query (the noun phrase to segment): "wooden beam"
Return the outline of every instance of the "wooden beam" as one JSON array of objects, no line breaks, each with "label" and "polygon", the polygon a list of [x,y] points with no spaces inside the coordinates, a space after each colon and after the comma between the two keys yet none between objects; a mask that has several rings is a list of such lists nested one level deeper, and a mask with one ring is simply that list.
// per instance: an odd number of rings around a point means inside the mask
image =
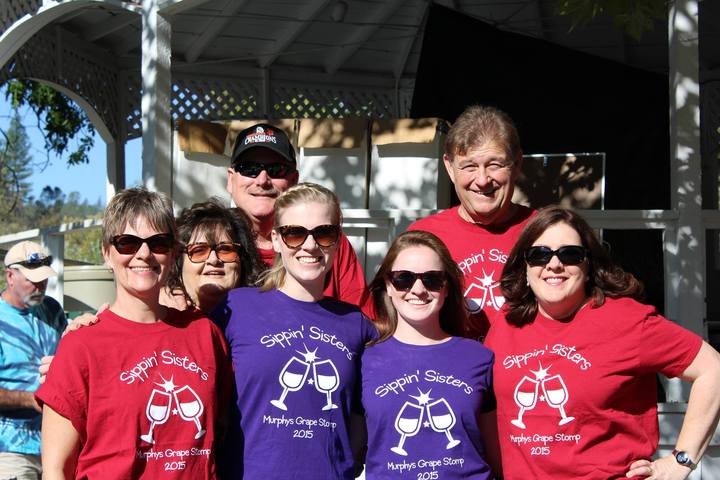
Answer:
[{"label": "wooden beam", "polygon": [[159,13],[164,16],[176,15],[182,13],[211,1],[212,0],[160,0],[158,8]]},{"label": "wooden beam", "polygon": [[369,13],[361,22],[369,24],[353,28],[348,27],[349,33],[338,41],[339,46],[335,48],[334,52],[325,63],[325,69],[327,73],[334,73],[367,42],[370,37],[378,30],[381,25],[389,19],[392,15],[402,4],[406,0],[386,0],[384,3],[369,11]]},{"label": "wooden beam", "polygon": [[85,30],[81,35],[86,40],[92,42],[121,29],[134,22],[139,21],[139,17],[134,14],[124,12],[115,15],[111,18],[105,21],[93,25]]},{"label": "wooden beam", "polygon": [[322,10],[331,0],[313,0],[301,10],[297,16],[298,20],[292,27],[284,31],[276,42],[276,45],[272,54],[262,56],[258,59],[258,63],[261,68],[265,68],[269,66],[281,55],[283,51],[297,39],[311,24],[313,20],[317,17]]},{"label": "wooden beam", "polygon": [[210,44],[221,32],[228,24],[232,20],[233,16],[237,12],[247,3],[247,0],[227,0],[219,16],[211,19],[203,30],[203,32],[188,50],[185,55],[185,60],[189,63],[194,63]]},{"label": "wooden beam", "polygon": [[404,71],[413,46],[418,37],[418,33],[426,15],[430,3],[423,2],[425,6],[418,6],[418,14],[415,19],[415,25],[412,29],[412,35],[406,39],[401,47],[397,60],[393,69],[394,78],[399,79]]}]

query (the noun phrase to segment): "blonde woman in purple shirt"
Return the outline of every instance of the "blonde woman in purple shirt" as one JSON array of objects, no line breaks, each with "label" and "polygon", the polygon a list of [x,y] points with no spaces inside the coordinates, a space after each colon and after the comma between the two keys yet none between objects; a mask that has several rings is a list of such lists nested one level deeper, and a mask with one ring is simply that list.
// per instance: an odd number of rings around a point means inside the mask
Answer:
[{"label": "blonde woman in purple shirt", "polygon": [[319,479],[354,479],[355,469],[351,439],[351,418],[362,420],[359,395],[360,358],[367,342],[377,335],[374,328],[356,306],[323,296],[324,284],[338,246],[341,230],[340,206],[334,194],[326,188],[313,184],[299,184],[285,191],[275,202],[275,222],[272,232],[272,241],[276,254],[274,265],[266,274],[261,288],[243,288],[232,290],[211,317],[222,326],[231,350],[238,396],[239,430],[231,439],[240,439],[227,466],[227,478],[290,480]]},{"label": "blonde woman in purple shirt", "polygon": [[370,286],[380,336],[366,350],[362,358],[362,398],[368,430],[367,479],[411,478],[421,480],[490,479],[501,472],[495,420],[495,401],[492,391],[493,354],[479,342],[461,337],[466,317],[462,293],[462,274],[444,244],[433,234],[421,230],[402,233],[394,242]]}]

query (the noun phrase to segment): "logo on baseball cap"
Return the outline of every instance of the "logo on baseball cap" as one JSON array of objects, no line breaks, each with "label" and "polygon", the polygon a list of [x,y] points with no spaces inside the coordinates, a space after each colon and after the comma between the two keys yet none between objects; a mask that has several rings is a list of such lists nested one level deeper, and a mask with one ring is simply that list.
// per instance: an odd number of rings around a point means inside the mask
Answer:
[{"label": "logo on baseball cap", "polygon": [[296,164],[296,153],[287,136],[283,130],[268,124],[262,123],[251,126],[241,131],[238,135],[235,142],[231,159],[231,165],[234,165],[240,161],[240,158],[248,149],[262,147],[275,151],[290,163]]},{"label": "logo on baseball cap", "polygon": [[6,267],[20,270],[27,279],[36,283],[40,282],[58,274],[49,266],[52,262],[52,257],[46,249],[37,243],[29,241],[23,241],[9,248],[4,260]]}]

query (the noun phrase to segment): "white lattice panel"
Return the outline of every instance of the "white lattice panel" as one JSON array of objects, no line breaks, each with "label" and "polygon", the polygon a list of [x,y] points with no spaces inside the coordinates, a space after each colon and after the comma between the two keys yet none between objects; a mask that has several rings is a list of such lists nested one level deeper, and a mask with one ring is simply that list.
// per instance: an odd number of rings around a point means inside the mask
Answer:
[{"label": "white lattice panel", "polygon": [[258,107],[258,93],[257,86],[247,82],[233,82],[209,79],[205,80],[187,79],[173,81],[172,110],[174,119],[199,119],[212,120],[246,118],[256,118],[260,113]]},{"label": "white lattice panel", "polygon": [[6,30],[18,19],[29,13],[35,13],[39,8],[42,2],[41,0],[2,0],[0,3],[0,34]]},{"label": "white lattice panel", "polygon": [[273,102],[272,111],[275,117],[282,118],[340,118],[353,117],[376,118],[395,118],[394,91],[364,91],[357,89],[343,89],[296,87],[278,85],[273,88]]},{"label": "white lattice panel", "polygon": [[43,31],[37,34],[20,49],[0,73],[0,83],[13,78],[33,78],[58,84],[77,94],[88,102],[100,116],[113,136],[117,135],[118,88],[117,73],[114,69],[80,52],[83,51],[69,38],[62,38],[51,32]]}]

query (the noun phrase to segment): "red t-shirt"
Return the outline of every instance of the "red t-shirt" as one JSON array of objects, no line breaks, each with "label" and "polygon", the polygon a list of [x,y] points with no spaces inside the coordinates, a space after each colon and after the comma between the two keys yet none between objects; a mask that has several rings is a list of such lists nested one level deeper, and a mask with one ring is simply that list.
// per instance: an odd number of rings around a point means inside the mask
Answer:
[{"label": "red t-shirt", "polygon": [[[366,287],[364,275],[360,263],[352,246],[345,235],[341,234],[331,270],[326,277],[324,295],[348,303],[358,306],[368,315],[364,304],[369,301],[364,295]],[[259,249],[257,249],[263,262],[269,266],[273,265],[276,252],[272,249]]]},{"label": "red t-shirt", "polygon": [[173,479],[178,478],[215,479],[215,439],[219,405],[228,401],[232,376],[226,343],[220,330],[209,320],[196,311],[181,312],[169,308],[166,320],[151,324],[143,324],[122,318],[108,310],[100,314],[98,324],[69,334],[61,340],[46,381],[35,394],[37,399],[71,421],[80,436],[80,450],[74,478],[134,478]]},{"label": "red t-shirt", "polygon": [[510,251],[515,244],[524,226],[534,213],[531,209],[518,205],[515,213],[508,221],[498,225],[485,226],[466,221],[458,213],[458,206],[419,220],[412,224],[407,230],[423,230],[433,233],[443,241],[448,248],[452,257],[458,264],[465,276],[464,294],[468,310],[471,315],[468,336],[475,338],[483,337],[487,332],[490,325],[489,321],[504,303],[499,284],[501,273]]},{"label": "red t-shirt", "polygon": [[679,376],[694,359],[703,343],[701,338],[657,314],[654,308],[627,298],[607,299],[599,309],[586,304],[570,322],[559,322],[538,314],[534,322],[520,328],[508,324],[502,312],[496,317],[485,343],[495,352],[494,385],[497,402],[498,428],[505,478],[599,479],[624,478],[632,461],[653,456],[658,444],[656,372],[671,377]]}]

